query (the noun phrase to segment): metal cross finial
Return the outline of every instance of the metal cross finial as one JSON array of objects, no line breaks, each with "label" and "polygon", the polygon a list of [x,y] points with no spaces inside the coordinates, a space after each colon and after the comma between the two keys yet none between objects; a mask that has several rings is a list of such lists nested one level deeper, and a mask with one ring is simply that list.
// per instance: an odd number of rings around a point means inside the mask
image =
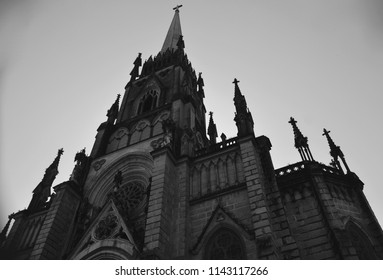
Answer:
[{"label": "metal cross finial", "polygon": [[175,10],[177,12],[179,12],[179,8],[180,8],[184,5],[178,5],[172,9]]},{"label": "metal cross finial", "polygon": [[211,110],[209,113],[210,117],[212,117],[213,113]]},{"label": "metal cross finial", "polygon": [[236,86],[239,82],[236,78],[235,78],[233,82]]},{"label": "metal cross finial", "polygon": [[290,117],[290,119],[289,123],[293,125],[294,125],[298,122],[292,117]]},{"label": "metal cross finial", "polygon": [[325,132],[321,135],[325,136],[329,136],[330,131],[329,131],[324,128],[323,131]]}]

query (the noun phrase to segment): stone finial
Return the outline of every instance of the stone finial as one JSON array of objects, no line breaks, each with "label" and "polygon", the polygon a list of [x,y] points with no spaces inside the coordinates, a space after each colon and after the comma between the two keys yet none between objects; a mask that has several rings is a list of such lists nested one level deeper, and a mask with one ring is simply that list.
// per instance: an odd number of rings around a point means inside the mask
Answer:
[{"label": "stone finial", "polygon": [[142,64],[142,60],[141,57],[142,53],[138,53],[138,57],[135,60],[133,64],[134,64],[134,66],[131,72],[130,73],[131,77],[130,82],[134,81],[139,75],[139,68]]},{"label": "stone finial", "polygon": [[204,88],[203,90],[204,85],[204,81],[202,77],[202,72],[199,72],[199,74],[197,82],[198,90],[197,88],[198,92],[203,96],[201,97],[205,97],[204,92]]},{"label": "stone finial", "polygon": [[209,114],[210,116],[208,129],[208,133],[210,140],[210,144],[216,144],[217,132],[216,126],[213,119],[213,112],[210,111]]},{"label": "stone finial", "polygon": [[107,123],[110,124],[114,124],[114,122],[117,118],[119,109],[119,104],[120,96],[122,95],[118,94],[116,99],[115,101],[107,112],[107,115],[106,115],[108,118]]},{"label": "stone finial", "polygon": [[177,46],[179,50],[183,51],[185,47],[185,44],[183,39],[183,35],[180,35],[177,42],[176,46]]}]

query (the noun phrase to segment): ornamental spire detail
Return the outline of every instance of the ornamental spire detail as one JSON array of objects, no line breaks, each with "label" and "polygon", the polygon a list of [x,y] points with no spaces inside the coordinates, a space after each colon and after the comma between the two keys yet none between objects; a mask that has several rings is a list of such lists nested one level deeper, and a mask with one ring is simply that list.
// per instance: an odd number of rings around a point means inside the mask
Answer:
[{"label": "ornamental spire detail", "polygon": [[298,122],[292,117],[290,117],[290,121],[288,122],[292,125],[293,129],[294,135],[295,148],[297,148],[303,161],[314,161],[313,157],[310,150],[308,143],[308,138],[304,136],[303,135],[299,129],[296,124]]},{"label": "ornamental spire detail", "polygon": [[323,131],[325,133],[321,134],[326,137],[330,148],[330,154],[333,158],[332,163],[332,165],[336,167],[343,172],[343,170],[338,159],[339,158],[340,158],[343,164],[346,169],[347,173],[349,173],[351,172],[346,161],[343,153],[339,146],[335,145],[335,144],[330,135],[330,131],[329,131],[324,128]]},{"label": "ornamental spire detail", "polygon": [[59,149],[56,157],[53,162],[46,170],[43,179],[33,191],[33,196],[31,201],[28,207],[28,210],[33,211],[37,211],[44,208],[46,203],[48,199],[51,195],[51,188],[54,181],[58,173],[58,169],[59,161],[64,151],[63,148]]},{"label": "ornamental spire detail", "polygon": [[243,96],[240,90],[238,85],[239,81],[235,78],[233,82],[235,86],[234,93],[234,102],[236,110],[235,116],[234,120],[235,120],[238,131],[237,135],[239,136],[243,136],[254,133],[254,124],[253,119],[251,113],[248,108],[247,105],[245,97]]}]

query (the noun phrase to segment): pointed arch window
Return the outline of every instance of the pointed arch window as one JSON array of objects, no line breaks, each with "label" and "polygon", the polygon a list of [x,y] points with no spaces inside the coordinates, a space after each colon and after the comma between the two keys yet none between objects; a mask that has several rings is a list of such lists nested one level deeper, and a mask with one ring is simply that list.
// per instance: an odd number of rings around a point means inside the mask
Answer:
[{"label": "pointed arch window", "polygon": [[159,93],[157,90],[151,89],[153,90],[149,90],[141,99],[138,106],[137,115],[149,112],[157,107],[158,107]]},{"label": "pointed arch window", "polygon": [[225,229],[220,229],[215,232],[212,237],[208,240],[204,258],[214,260],[246,259],[245,255],[245,251],[241,240],[239,236],[231,230],[224,228]]}]

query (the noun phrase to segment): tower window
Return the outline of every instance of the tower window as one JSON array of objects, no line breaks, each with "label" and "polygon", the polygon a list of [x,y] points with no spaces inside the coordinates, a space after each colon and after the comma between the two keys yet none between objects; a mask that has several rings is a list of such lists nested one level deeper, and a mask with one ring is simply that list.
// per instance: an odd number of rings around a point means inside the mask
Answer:
[{"label": "tower window", "polygon": [[148,112],[149,112],[154,109],[158,106],[158,99],[159,93],[155,90],[151,90],[145,94],[141,99],[138,107],[137,114],[142,114]]}]

